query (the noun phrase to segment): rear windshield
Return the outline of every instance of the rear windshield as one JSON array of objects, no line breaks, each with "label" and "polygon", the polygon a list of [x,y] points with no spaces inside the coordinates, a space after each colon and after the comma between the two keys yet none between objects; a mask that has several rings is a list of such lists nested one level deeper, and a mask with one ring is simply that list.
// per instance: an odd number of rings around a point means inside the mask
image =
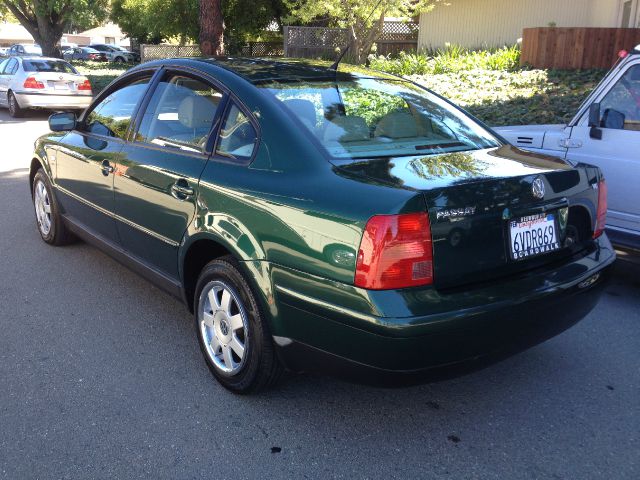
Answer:
[{"label": "rear windshield", "polygon": [[42,50],[40,46],[34,45],[24,45],[23,47],[25,52],[29,54],[43,55],[42,54]]},{"label": "rear windshield", "polygon": [[23,66],[24,70],[30,72],[50,72],[65,73],[76,74],[78,73],[73,66],[66,62],[59,60],[37,60],[23,60]]},{"label": "rear windshield", "polygon": [[409,82],[374,78],[356,78],[348,80],[318,81],[271,82],[259,85],[277,98],[321,144],[333,158],[347,159],[397,156],[474,150],[499,146],[498,140],[472,119],[443,100],[424,89]]}]

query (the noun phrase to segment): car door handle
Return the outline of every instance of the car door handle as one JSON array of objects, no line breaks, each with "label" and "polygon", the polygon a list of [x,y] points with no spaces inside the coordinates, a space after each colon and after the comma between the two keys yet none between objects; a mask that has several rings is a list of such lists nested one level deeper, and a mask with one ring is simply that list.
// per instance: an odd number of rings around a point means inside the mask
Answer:
[{"label": "car door handle", "polygon": [[181,179],[174,183],[171,187],[171,192],[174,197],[183,200],[189,197],[194,195],[194,189],[188,185],[185,179]]},{"label": "car door handle", "polygon": [[104,160],[101,165],[102,175],[107,176],[115,171],[115,167],[111,166],[108,160]]}]

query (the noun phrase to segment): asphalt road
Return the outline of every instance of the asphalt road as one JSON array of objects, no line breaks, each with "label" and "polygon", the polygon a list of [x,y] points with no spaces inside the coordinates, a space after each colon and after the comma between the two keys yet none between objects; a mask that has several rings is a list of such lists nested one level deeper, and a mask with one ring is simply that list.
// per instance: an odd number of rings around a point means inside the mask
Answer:
[{"label": "asphalt road", "polygon": [[99,478],[320,478],[585,479],[640,479],[640,261],[618,261],[616,276],[596,309],[577,326],[546,343],[479,372],[448,381],[401,389],[379,389],[311,375],[288,375],[277,388],[257,397],[241,397],[228,393],[214,381],[201,358],[191,317],[183,306],[92,247],[81,243],[63,248],[48,247],[39,239],[32,210],[25,169],[35,134],[46,129],[45,115],[32,116],[25,122],[7,123],[6,112],[0,110],[0,401],[0,478],[14,479]]}]

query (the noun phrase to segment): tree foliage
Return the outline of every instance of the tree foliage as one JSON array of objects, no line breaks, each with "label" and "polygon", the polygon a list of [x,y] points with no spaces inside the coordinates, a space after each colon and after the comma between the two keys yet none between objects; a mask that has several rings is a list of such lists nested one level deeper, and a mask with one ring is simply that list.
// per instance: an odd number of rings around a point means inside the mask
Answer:
[{"label": "tree foliage", "polygon": [[53,56],[60,56],[56,46],[60,40],[63,32],[71,25],[78,25],[82,27],[90,27],[106,19],[108,10],[108,0],[0,0],[0,5],[20,22],[42,48],[44,55]]},{"label": "tree foliage", "polygon": [[322,18],[327,19],[331,23],[347,30],[349,50],[347,56],[353,63],[363,63],[370,51],[373,45],[383,32],[383,26],[385,17],[413,18],[420,13],[431,10],[435,5],[444,0],[286,0],[287,5],[291,12],[291,18],[305,23]]},{"label": "tree foliage", "polygon": [[[193,42],[198,40],[200,35],[199,13],[200,9],[200,0],[111,0],[111,18],[131,37],[136,38],[143,43],[154,43],[174,39],[185,42]],[[224,20],[225,43],[230,44],[242,43],[252,38],[263,34],[265,29],[274,22],[280,27],[289,12],[284,0],[222,0],[222,12]]]}]

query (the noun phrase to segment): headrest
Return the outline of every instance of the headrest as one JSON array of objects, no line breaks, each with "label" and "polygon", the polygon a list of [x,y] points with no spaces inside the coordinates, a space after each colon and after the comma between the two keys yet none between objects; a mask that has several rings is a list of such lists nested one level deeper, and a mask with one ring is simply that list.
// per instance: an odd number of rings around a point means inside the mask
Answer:
[{"label": "headrest", "polygon": [[283,103],[304,123],[311,128],[315,128],[317,122],[316,113],[316,109],[314,105],[310,100],[293,98],[295,99],[289,99],[283,100]]},{"label": "headrest", "polygon": [[363,117],[355,116],[339,116],[334,118],[328,123],[324,135],[325,141],[336,141],[345,142],[367,140],[370,138],[370,132],[365,120]]},{"label": "headrest", "polygon": [[391,112],[383,117],[377,124],[374,134],[376,137],[383,136],[391,138],[405,138],[418,136],[418,127],[414,117],[410,113],[404,112]]},{"label": "headrest", "polygon": [[212,122],[218,105],[212,102],[208,97],[197,95],[187,97],[181,101],[178,110],[178,119],[182,125],[188,128],[208,128]]}]

